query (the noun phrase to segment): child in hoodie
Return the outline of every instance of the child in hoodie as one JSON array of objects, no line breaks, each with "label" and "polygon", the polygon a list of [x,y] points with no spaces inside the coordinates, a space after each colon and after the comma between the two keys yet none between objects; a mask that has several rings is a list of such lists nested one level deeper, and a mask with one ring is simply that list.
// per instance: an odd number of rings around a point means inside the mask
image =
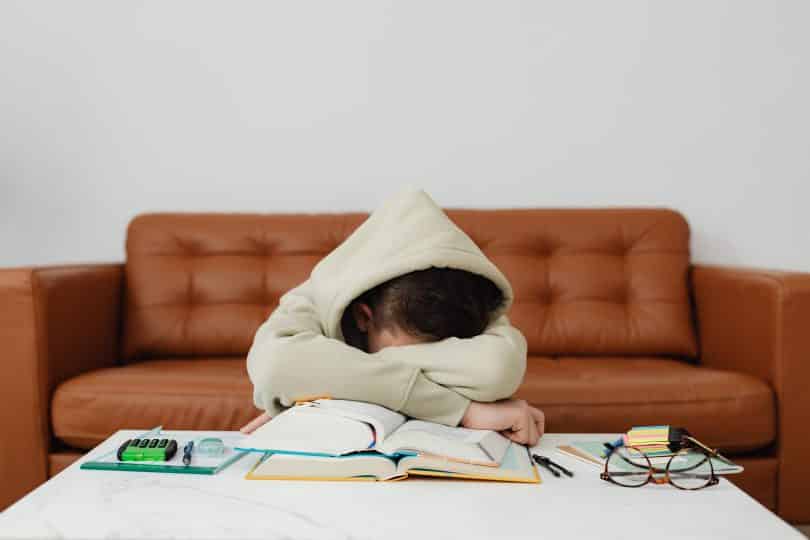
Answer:
[{"label": "child in hoodie", "polygon": [[317,264],[307,280],[283,295],[276,309],[257,331],[247,359],[248,373],[254,386],[254,404],[266,412],[241,430],[248,433],[297,400],[320,395],[376,403],[415,418],[451,425],[498,430],[517,442],[534,445],[544,431],[544,414],[524,401],[509,399],[521,382],[525,370],[527,349],[525,337],[509,323],[506,313],[513,301],[512,288],[503,274],[422,190],[406,188],[383,204],[342,243]]}]

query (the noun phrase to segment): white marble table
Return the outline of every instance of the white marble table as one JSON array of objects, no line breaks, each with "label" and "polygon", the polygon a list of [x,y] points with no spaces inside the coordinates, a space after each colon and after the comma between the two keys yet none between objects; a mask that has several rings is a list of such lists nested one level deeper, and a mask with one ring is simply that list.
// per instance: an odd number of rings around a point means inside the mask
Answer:
[{"label": "white marble table", "polygon": [[[615,440],[616,435],[545,434],[535,449],[575,471],[575,478],[556,478],[541,468],[542,484],[535,485],[411,478],[401,482],[308,482],[244,480],[243,476],[259,457],[248,456],[216,476],[81,470],[79,460],[0,514],[0,538],[222,539],[227,538],[378,539],[569,538],[699,538],[804,539],[800,533],[727,480],[704,490],[686,492],[667,485],[649,485],[637,489],[618,487],[600,479],[598,468],[554,452],[555,445],[574,440]],[[88,454],[94,457],[115,447],[140,431],[124,430],[118,432]]]}]

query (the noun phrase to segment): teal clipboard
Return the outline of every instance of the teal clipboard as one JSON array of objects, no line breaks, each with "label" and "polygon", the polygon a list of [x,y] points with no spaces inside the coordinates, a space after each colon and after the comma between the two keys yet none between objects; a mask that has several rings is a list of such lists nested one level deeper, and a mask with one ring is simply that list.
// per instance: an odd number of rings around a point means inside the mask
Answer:
[{"label": "teal clipboard", "polygon": [[[117,448],[102,455],[95,459],[83,462],[78,468],[88,470],[103,470],[187,474],[212,475],[221,471],[249,453],[234,449],[234,444],[230,444],[225,439],[226,452],[221,456],[211,457],[192,454],[192,462],[188,465],[182,464],[182,451],[178,451],[172,459],[166,462],[160,461],[151,462],[147,461],[119,461],[117,457]],[[158,426],[147,432],[132,438],[138,438],[164,436],[168,435],[177,440],[179,449],[183,448],[188,441],[194,440],[197,447],[199,437],[189,437],[175,436],[162,432],[162,426]]]}]

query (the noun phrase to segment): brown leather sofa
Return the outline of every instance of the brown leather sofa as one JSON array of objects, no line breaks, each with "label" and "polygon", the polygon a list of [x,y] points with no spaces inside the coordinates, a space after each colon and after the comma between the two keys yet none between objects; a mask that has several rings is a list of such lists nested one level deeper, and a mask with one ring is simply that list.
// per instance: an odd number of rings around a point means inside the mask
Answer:
[{"label": "brown leather sofa", "polygon": [[[444,209],[511,280],[517,298],[509,317],[529,341],[527,377],[518,394],[546,411],[548,432],[620,432],[639,424],[683,425],[704,442],[720,448],[746,467],[744,474],[730,478],[753,497],[791,522],[810,522],[806,491],[810,482],[810,441],[806,421],[810,406],[810,274],[691,264],[688,223],[679,212],[664,208],[539,209]],[[155,214],[138,215],[128,226],[125,263],[0,269],[0,386],[4,399],[0,429],[0,509],[7,506],[121,428],[237,429],[257,415],[244,362],[255,331],[276,306],[280,295],[305,279],[316,262],[346,238],[369,214]]]}]

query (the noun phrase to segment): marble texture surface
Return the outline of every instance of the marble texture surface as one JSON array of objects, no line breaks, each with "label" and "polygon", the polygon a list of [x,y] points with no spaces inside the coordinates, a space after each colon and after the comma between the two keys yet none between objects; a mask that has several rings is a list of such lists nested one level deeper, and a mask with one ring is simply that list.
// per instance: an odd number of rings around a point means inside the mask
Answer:
[{"label": "marble texture surface", "polygon": [[[535,450],[574,470],[575,478],[556,478],[540,468],[542,484],[534,485],[413,478],[398,483],[367,482],[256,481],[242,478],[259,457],[249,455],[216,476],[81,470],[79,460],[0,514],[0,538],[83,539],[109,538],[120,539],[271,539],[278,538],[325,539],[534,538],[630,538],[804,538],[800,533],[724,478],[719,485],[695,492],[685,492],[668,485],[650,485],[637,489],[623,488],[600,480],[598,468],[557,453],[553,447],[574,440],[615,440],[616,434],[545,434]],[[111,449],[140,431],[127,430],[118,432],[90,453],[90,457]]]}]

